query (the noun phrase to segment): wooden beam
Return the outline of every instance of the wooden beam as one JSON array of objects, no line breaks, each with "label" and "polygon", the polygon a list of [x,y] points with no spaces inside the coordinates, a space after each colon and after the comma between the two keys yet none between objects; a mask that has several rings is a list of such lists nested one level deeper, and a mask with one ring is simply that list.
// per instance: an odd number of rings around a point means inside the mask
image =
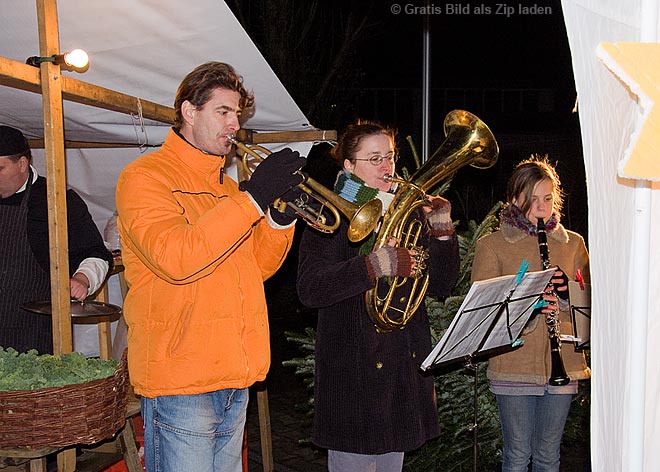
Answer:
[{"label": "wooden beam", "polygon": [[[141,145],[141,146],[135,143],[105,143],[95,142],[75,141],[65,140],[64,143],[65,149],[86,149],[91,148],[98,149],[113,148],[111,149],[121,148],[156,147],[160,147],[160,144]],[[31,149],[44,149],[44,139],[28,139],[28,142]]]},{"label": "wooden beam", "polygon": [[[126,114],[139,114],[140,107],[144,118],[168,124],[173,124],[175,119],[175,109],[130,95],[93,85],[68,76],[59,76],[62,84],[62,97],[66,100],[108,110]],[[269,132],[259,132],[248,129],[241,129],[237,134],[239,140],[251,144],[283,143],[296,142],[337,141],[337,132],[333,130],[316,130]],[[37,93],[41,93],[39,70],[26,64],[2,57],[0,57],[0,84]],[[73,145],[65,147],[111,147],[106,144],[100,143],[77,146]],[[135,143],[125,145],[135,147]],[[123,143],[116,147],[125,147]]]},{"label": "wooden beam", "polygon": [[[144,119],[149,119],[173,125],[175,118],[174,108],[162,105],[130,95],[87,83],[71,77],[60,75],[62,96],[65,100],[126,114],[139,114],[140,105]],[[0,84],[36,93],[41,93],[40,76],[40,70],[32,66],[0,56]]]},{"label": "wooden beam", "polygon": [[258,132],[247,129],[240,129],[237,133],[238,140],[249,144],[284,143],[294,142],[337,141],[337,132],[334,130],[316,130],[294,131],[270,132]]},{"label": "wooden beam", "polygon": [[39,74],[39,69],[20,62],[19,62],[0,56],[0,84],[37,93],[41,93]]},{"label": "wooden beam", "polygon": [[175,120],[175,112],[173,108],[165,106],[136,97],[84,82],[67,76],[63,76],[63,98],[67,100],[76,102],[91,106],[121,113],[138,115],[141,108],[141,116],[145,118],[169,124],[173,124]]},{"label": "wooden beam", "polygon": [[259,418],[261,447],[263,470],[265,472],[272,472],[275,470],[274,465],[274,460],[272,452],[272,436],[267,387],[264,382],[257,382],[256,386]]}]

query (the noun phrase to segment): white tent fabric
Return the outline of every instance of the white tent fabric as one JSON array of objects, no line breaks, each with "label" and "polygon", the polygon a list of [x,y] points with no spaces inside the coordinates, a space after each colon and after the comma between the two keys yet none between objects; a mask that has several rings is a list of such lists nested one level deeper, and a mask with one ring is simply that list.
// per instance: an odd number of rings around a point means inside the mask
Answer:
[{"label": "white tent fabric", "polygon": [[[184,76],[196,66],[209,60],[230,63],[243,76],[246,87],[254,92],[256,101],[255,110],[242,126],[257,131],[297,131],[314,129],[265,60],[225,3],[220,0],[130,0],[96,1],[58,0],[60,52],[83,47],[90,56],[90,69],[83,74],[63,72],[85,82],[167,106],[172,106],[177,87]],[[67,184],[83,196],[101,233],[115,209],[115,183],[122,168],[139,155],[162,143],[169,129],[169,125],[79,104],[64,101],[65,140],[116,143],[135,143],[135,148],[89,149],[67,149]],[[39,54],[36,2],[23,0],[2,0],[2,14],[0,18],[0,56],[20,62]],[[41,95],[0,85],[0,123],[20,128],[29,139],[44,137]],[[74,326],[74,342],[77,350],[93,356],[99,347],[82,346],[77,335],[83,328]],[[41,175],[46,175],[42,150],[34,150],[35,165]],[[311,147],[310,143],[288,143],[306,156]],[[115,283],[111,301],[118,302],[118,290]],[[233,165],[227,173],[235,177],[236,171]],[[282,146],[268,146],[274,150]]]},{"label": "white tent fabric", "polygon": [[660,222],[660,186],[646,181],[637,181],[621,177],[617,171],[641,123],[642,110],[636,99],[597,57],[596,51],[601,42],[657,42],[659,37],[657,1],[639,0],[561,0],[571,49],[578,98],[589,204],[589,243],[592,279],[592,309],[591,456],[593,471],[656,471],[660,462],[660,421],[657,399],[660,393],[660,378],[657,360],[660,356],[660,345],[656,342],[660,333],[660,306],[650,303],[650,295],[657,292],[660,280],[659,248]]},{"label": "white tent fabric", "polygon": [[[243,77],[247,88],[253,90],[256,98],[255,113],[244,122],[244,127],[260,131],[305,130],[313,129],[306,118],[224,2],[217,0],[192,0],[185,2],[174,0],[116,0],[112,2],[82,2],[74,0],[58,0],[58,10],[61,52],[81,46],[90,56],[90,68],[85,74],[63,72],[86,82],[171,107],[176,90],[182,78],[192,69],[203,62],[214,60],[231,63]],[[169,129],[168,125],[70,102],[64,102],[65,138],[69,140],[160,145]],[[70,185],[87,197],[98,223],[104,223],[114,210],[114,178],[125,164],[141,153],[139,149],[89,150],[68,151],[68,180]],[[36,6],[34,2],[19,0],[2,0],[3,13],[0,19],[0,56],[22,62],[30,56],[39,55]],[[0,123],[18,127],[29,137],[43,137],[42,103],[40,95],[8,87],[0,87]]]}]

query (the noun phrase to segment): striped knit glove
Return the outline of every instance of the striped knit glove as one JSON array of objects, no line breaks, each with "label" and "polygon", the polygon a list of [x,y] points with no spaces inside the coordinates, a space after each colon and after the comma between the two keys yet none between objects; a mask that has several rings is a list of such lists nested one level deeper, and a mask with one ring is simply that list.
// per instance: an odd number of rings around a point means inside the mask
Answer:
[{"label": "striped knit glove", "polygon": [[384,246],[365,257],[367,270],[371,278],[379,278],[385,276],[396,276],[407,277],[411,276],[412,259],[408,250],[401,247]]},{"label": "striped knit glove", "polygon": [[454,234],[454,229],[451,217],[451,203],[446,199],[442,197],[433,197],[431,201],[432,210],[426,214],[427,220],[431,228],[431,235],[438,239],[447,239]]}]

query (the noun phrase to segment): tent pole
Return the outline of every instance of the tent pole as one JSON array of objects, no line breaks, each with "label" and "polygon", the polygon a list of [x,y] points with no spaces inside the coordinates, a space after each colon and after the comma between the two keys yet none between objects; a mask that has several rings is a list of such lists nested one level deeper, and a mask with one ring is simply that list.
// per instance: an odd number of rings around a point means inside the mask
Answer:
[{"label": "tent pole", "polygon": [[634,192],[634,215],[632,232],[633,238],[633,249],[631,273],[631,291],[632,297],[630,319],[630,382],[631,388],[628,400],[630,415],[630,433],[628,437],[628,464],[623,470],[644,471],[645,402],[646,398],[646,366],[648,326],[649,266],[651,207],[651,190],[647,181],[638,180]]},{"label": "tent pole", "polygon": [[[624,469],[643,471],[645,464],[645,422],[647,347],[649,307],[649,267],[652,197],[650,183],[644,180],[637,180],[634,192],[633,247],[631,279],[632,284],[630,356],[631,390],[629,398],[630,418],[630,433],[628,437],[628,464]],[[655,42],[657,38],[658,5],[656,0],[641,0],[641,19],[640,41],[645,42]]]}]

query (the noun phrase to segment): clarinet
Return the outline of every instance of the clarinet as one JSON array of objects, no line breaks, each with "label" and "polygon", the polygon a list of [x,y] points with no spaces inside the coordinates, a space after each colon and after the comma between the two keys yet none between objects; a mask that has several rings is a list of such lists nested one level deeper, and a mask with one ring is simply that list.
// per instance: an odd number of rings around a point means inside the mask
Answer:
[{"label": "clarinet", "polygon": [[[556,309],[551,313],[546,315],[546,322],[549,337],[551,354],[551,375],[548,383],[553,386],[562,386],[568,384],[570,380],[565,370],[561,354],[560,327],[560,323],[558,309]],[[542,218],[538,218],[537,229],[539,250],[543,269],[546,270],[551,267],[545,227],[545,224]],[[550,282],[549,287],[553,290],[553,284]]]}]

